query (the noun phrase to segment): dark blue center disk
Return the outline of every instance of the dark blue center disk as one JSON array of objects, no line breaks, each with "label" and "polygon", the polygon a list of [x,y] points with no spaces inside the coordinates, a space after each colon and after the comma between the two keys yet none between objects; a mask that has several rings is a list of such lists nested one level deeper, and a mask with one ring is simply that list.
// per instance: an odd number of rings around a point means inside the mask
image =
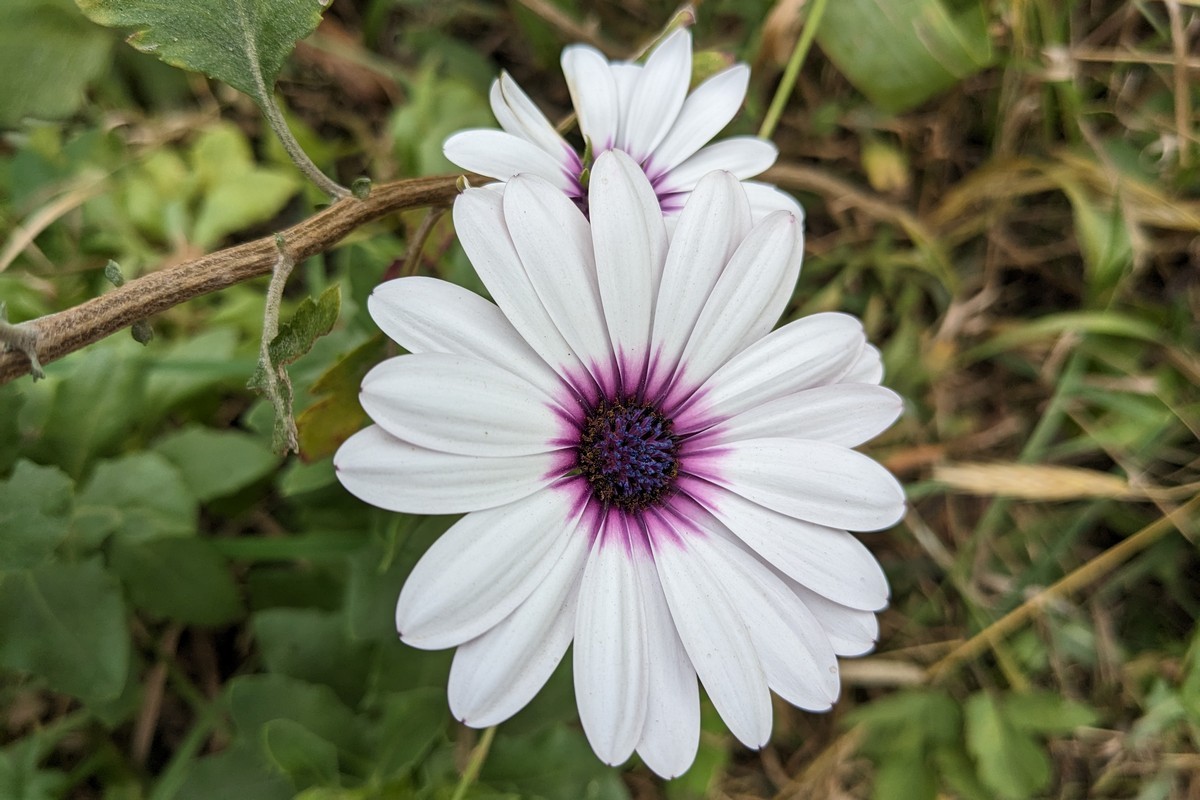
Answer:
[{"label": "dark blue center disk", "polygon": [[600,502],[629,511],[641,510],[657,503],[664,497],[678,473],[678,442],[672,432],[672,422],[653,407],[630,400],[603,401],[587,416],[577,449],[577,464],[581,474],[587,479],[594,495]]}]

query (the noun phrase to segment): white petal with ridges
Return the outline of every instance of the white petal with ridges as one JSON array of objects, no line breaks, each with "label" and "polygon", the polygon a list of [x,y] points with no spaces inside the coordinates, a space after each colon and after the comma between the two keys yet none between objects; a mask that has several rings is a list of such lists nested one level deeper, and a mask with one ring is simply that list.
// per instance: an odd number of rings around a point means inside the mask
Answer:
[{"label": "white petal with ridges", "polygon": [[774,163],[778,155],[778,149],[769,141],[750,136],[739,136],[729,138],[705,147],[668,172],[656,188],[661,194],[690,190],[708,173],[714,170],[728,171],[740,179],[752,177],[763,172]]},{"label": "white petal with ridges", "polygon": [[776,438],[731,441],[721,446],[719,482],[726,488],[758,504],[795,518],[822,525],[858,531],[881,530],[897,523],[906,509],[903,488],[888,471],[869,457],[848,448],[822,442]]},{"label": "white petal with ridges", "polygon": [[579,121],[580,130],[585,137],[590,139],[595,152],[601,152],[615,143],[620,119],[620,107],[617,87],[608,62],[600,52],[587,45],[574,45],[564,48],[561,58],[561,65]]},{"label": "white petal with ridges", "polygon": [[817,619],[794,592],[767,566],[741,546],[714,535],[711,541],[725,568],[723,575],[729,595],[745,621],[771,689],[791,704],[810,711],[828,711],[840,692],[836,657],[828,636]]},{"label": "white petal with ridges", "polygon": [[803,221],[805,212],[795,198],[771,184],[748,180],[743,180],[742,184],[748,198],[755,223],[773,212],[779,210],[790,211]]},{"label": "white petal with ridges", "polygon": [[570,152],[571,148],[533,102],[507,72],[501,72],[500,78],[493,82],[489,96],[491,106],[494,114],[504,130],[529,140],[557,159]]},{"label": "white petal with ridges", "polygon": [[786,578],[784,580],[816,618],[828,636],[836,654],[845,657],[861,656],[873,650],[879,636],[878,618],[874,612],[855,609],[836,603],[796,582]]},{"label": "white petal with ridges", "polygon": [[420,514],[454,514],[496,507],[527,497],[548,484],[552,478],[548,476],[559,460],[553,453],[507,457],[483,457],[454,454],[423,448],[393,437],[376,424],[355,434],[340,447],[333,459],[338,478],[346,489],[365,502],[389,510]]},{"label": "white petal with ridges", "polygon": [[862,543],[845,531],[804,522],[770,510],[731,492],[715,489],[704,500],[705,504],[721,522],[767,562],[795,581],[839,604],[866,611],[876,611],[886,606],[889,594],[887,581],[878,563]]},{"label": "white petal with ridges", "polygon": [[579,583],[588,550],[588,538],[584,530],[568,530],[566,546],[547,576],[515,611],[488,631],[457,648],[449,675],[448,698],[452,714],[462,722],[476,728],[490,727],[506,720],[526,705],[543,686],[561,660],[574,635]]},{"label": "white petal with ridges", "polygon": [[645,724],[636,750],[648,767],[665,780],[679,776],[692,765],[698,749],[700,729],[700,707],[696,672],[680,640],[657,573],[651,571],[643,574],[642,598],[645,610],[649,667],[647,709]]},{"label": "white petal with ridges", "polygon": [[606,530],[595,539],[583,574],[577,614],[573,655],[575,693],[582,726],[594,751],[606,764],[617,765],[628,759],[638,742],[645,720],[648,677],[646,631],[639,573],[645,566],[636,562],[649,560],[647,553],[633,557],[623,543],[627,538],[622,514],[615,512],[609,516]]},{"label": "white petal with ridges", "polygon": [[767,401],[799,391],[836,382],[839,376],[848,370],[865,344],[861,323],[855,317],[835,312],[826,312],[804,317],[766,335],[722,365],[705,384],[704,408],[712,414],[729,415],[740,413]]},{"label": "white petal with ridges", "polygon": [[845,383],[860,383],[879,384],[882,380],[884,372],[880,351],[875,346],[868,344],[864,348],[853,365],[838,381]]},{"label": "white petal with ridges", "polygon": [[[647,356],[653,305],[657,294],[667,250],[666,232],[654,193],[640,168],[624,153],[614,150],[599,156],[592,174],[589,197],[597,275],[604,313],[614,352],[639,369]],[[641,376],[626,376],[627,388]]]},{"label": "white petal with ridges", "polygon": [[655,563],[679,636],[706,692],[732,733],[746,746],[756,748],[763,746],[771,736],[772,712],[768,684],[746,625],[727,593],[725,569],[707,534],[691,534],[677,542],[665,537],[653,537]]},{"label": "white petal with ridges", "polygon": [[707,299],[730,258],[750,230],[749,208],[736,179],[728,173],[716,172],[704,177],[679,217],[665,262],[661,287],[655,309],[651,352],[664,366],[662,381],[671,378],[669,371],[678,363]]},{"label": "white petal with ridges", "polygon": [[606,369],[611,366],[612,354],[601,306],[590,226],[579,209],[561,192],[541,181],[518,177],[510,181],[504,195],[503,205],[506,224],[520,258],[544,308],[566,341],[585,362],[593,362]]},{"label": "white petal with ridges", "polygon": [[656,148],[648,165],[648,175],[657,176],[677,166],[695,153],[725,127],[738,111],[746,94],[750,73],[749,66],[740,64],[723,71],[705,81],[687,97],[670,131]]},{"label": "white petal with ridges", "polygon": [[472,129],[458,132],[447,139],[442,149],[447,159],[461,168],[503,181],[519,174],[533,174],[545,179],[564,192],[578,192],[577,184],[570,174],[565,152],[558,156],[552,155],[526,139],[507,132],[490,129]]},{"label": "white petal with ridges", "polygon": [[855,447],[869,440],[888,428],[898,417],[903,407],[901,398],[889,389],[869,384],[834,384],[796,392],[749,408],[717,425],[712,432],[722,442],[744,439],[771,437],[805,439],[826,442],[847,447]]},{"label": "white petal with ridges", "polygon": [[461,644],[490,630],[516,609],[551,572],[575,530],[571,508],[575,495],[564,490],[546,490],[505,506],[466,515],[437,540],[421,558],[403,585],[396,608],[396,625],[404,643],[423,649],[441,649]]},{"label": "white petal with ridges", "polygon": [[619,146],[640,163],[655,150],[674,124],[686,97],[692,74],[692,46],[690,32],[682,28],[670,35],[650,54],[640,74],[629,101],[627,120]]},{"label": "white petal with ridges", "polygon": [[374,289],[368,299],[368,307],[373,319],[388,336],[412,353],[444,353],[474,357],[494,363],[525,379],[551,396],[559,391],[562,382],[520,335],[496,305],[473,292],[449,282],[424,276],[412,276],[385,282]]},{"label": "white petal with ridges", "polygon": [[551,408],[552,399],[520,377],[499,366],[476,358],[438,353],[404,355],[381,362],[363,378],[360,402],[370,417],[392,435],[422,447],[466,455],[489,456],[513,456],[548,452],[559,447],[551,442],[566,433],[565,424]]}]

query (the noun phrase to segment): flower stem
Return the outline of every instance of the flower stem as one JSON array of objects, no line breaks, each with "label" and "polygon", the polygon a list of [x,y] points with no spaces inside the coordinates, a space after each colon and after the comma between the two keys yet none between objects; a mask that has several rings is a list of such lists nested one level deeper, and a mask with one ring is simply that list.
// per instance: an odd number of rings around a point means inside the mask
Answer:
[{"label": "flower stem", "polygon": [[801,67],[814,39],[828,0],[815,0],[806,22],[788,63],[758,134],[761,138],[770,139],[773,135],[788,99],[792,93]]},{"label": "flower stem", "polygon": [[269,124],[293,162],[315,185],[327,194],[339,199],[351,196],[351,191],[337,183],[324,174],[311,160],[295,138],[287,124],[282,112],[273,95],[268,91],[263,92],[261,108]]},{"label": "flower stem", "polygon": [[479,741],[472,750],[469,759],[451,800],[462,800],[477,778],[486,759],[495,734],[496,729],[494,725],[486,729],[483,733]]}]

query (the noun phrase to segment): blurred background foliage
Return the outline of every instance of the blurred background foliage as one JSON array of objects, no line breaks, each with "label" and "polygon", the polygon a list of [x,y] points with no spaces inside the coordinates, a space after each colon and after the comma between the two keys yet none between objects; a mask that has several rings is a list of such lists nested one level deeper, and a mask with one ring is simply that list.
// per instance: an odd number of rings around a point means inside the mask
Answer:
[{"label": "blurred background foliage", "polygon": [[[1191,0],[834,0],[774,135],[782,155],[770,178],[799,196],[808,212],[808,258],[788,316],[835,308],[862,315],[908,408],[902,422],[868,448],[908,483],[912,512],[894,531],[866,536],[894,588],[876,654],[844,664],[844,698],[829,715],[810,715],[777,703],[774,739],[761,753],[744,751],[706,706],[700,756],[690,773],[665,785],[636,763],[617,771],[597,762],[577,726],[568,661],[529,708],[501,727],[470,797],[595,798],[1200,798],[1200,527],[1194,499],[1200,482],[1200,135],[1200,8]],[[419,253],[409,253],[424,211],[371,225],[295,273],[288,307],[312,294],[338,323],[292,366],[304,457],[283,459],[271,452],[271,410],[245,388],[255,364],[265,283],[249,283],[180,306],[150,321],[156,337],[144,348],[122,334],[49,366],[47,380],[0,386],[0,777],[3,800],[225,798],[335,800],[452,797],[479,734],[452,722],[444,698],[449,656],[400,646],[391,623],[394,598],[416,558],[453,519],[388,514],[353,501],[334,480],[329,453],[364,421],[355,399],[362,372],[391,351],[364,311],[370,287],[409,268],[480,288],[443,217]],[[65,0],[5,0],[0,15],[0,293],[13,322],[69,307],[104,291],[109,258],[131,277],[287,226],[325,200],[299,177],[245,95],[132,50]],[[293,129],[316,163],[345,183],[363,174],[377,181],[450,171],[439,150],[450,131],[491,122],[485,91],[499,68],[508,69],[555,120],[570,110],[556,58],[563,44],[584,38],[619,56],[650,40],[675,10],[669,2],[334,0],[320,28],[285,64],[279,91]],[[808,10],[805,0],[705,0],[694,31],[706,68],[738,58],[756,67],[738,134],[756,131]]]}]

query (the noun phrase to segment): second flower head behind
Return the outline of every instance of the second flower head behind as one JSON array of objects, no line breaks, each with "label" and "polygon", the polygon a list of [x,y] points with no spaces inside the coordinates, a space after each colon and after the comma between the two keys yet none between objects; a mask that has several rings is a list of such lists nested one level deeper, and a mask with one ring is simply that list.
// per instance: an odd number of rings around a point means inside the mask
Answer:
[{"label": "second flower head behind", "polygon": [[690,33],[683,28],[668,36],[650,55],[644,65],[630,62],[611,62],[587,44],[567,46],[561,60],[582,136],[588,145],[581,153],[564,139],[514,80],[505,72],[491,85],[491,107],[502,129],[473,129],[455,133],[444,144],[444,154],[455,165],[504,182],[523,172],[541,177],[568,195],[587,213],[587,179],[593,159],[609,149],[622,150],[637,163],[651,183],[663,213],[670,219],[677,215],[704,174],[721,169],[742,180],[755,221],[775,210],[786,210],[801,215],[796,201],[770,184],[746,180],[763,172],[775,162],[778,150],[769,141],[751,136],[737,136],[708,144],[733,118],[746,96],[750,71],[744,63],[733,66],[708,79],[689,94],[692,72],[692,45]]},{"label": "second flower head behind", "polygon": [[496,304],[448,282],[415,276],[384,284],[371,296],[370,311],[385,332],[411,352],[379,364],[364,380],[361,401],[376,424],[347,440],[334,459],[340,480],[356,496],[379,507],[413,513],[466,513],[421,558],[400,593],[395,620],[404,642],[423,649],[457,648],[449,678],[449,703],[457,718],[477,728],[498,724],[530,702],[572,645],[576,699],[586,736],[604,762],[618,764],[635,752],[660,776],[677,777],[694,761],[701,727],[697,677],[734,735],[752,748],[764,745],[772,727],[771,692],[804,709],[828,710],[839,692],[837,658],[870,651],[878,631],[874,613],[887,603],[888,587],[879,565],[851,531],[878,530],[897,522],[904,509],[903,491],[886,469],[852,449],[888,427],[900,411],[899,397],[878,385],[882,368],[857,319],[840,313],[815,314],[771,331],[791,296],[801,264],[800,219],[783,210],[754,223],[744,189],[732,175],[717,171],[699,182],[669,239],[653,188],[635,161],[615,149],[599,156],[589,190],[590,220],[559,190],[536,176],[516,176],[503,192],[469,188],[454,204],[454,222],[464,248]]}]

